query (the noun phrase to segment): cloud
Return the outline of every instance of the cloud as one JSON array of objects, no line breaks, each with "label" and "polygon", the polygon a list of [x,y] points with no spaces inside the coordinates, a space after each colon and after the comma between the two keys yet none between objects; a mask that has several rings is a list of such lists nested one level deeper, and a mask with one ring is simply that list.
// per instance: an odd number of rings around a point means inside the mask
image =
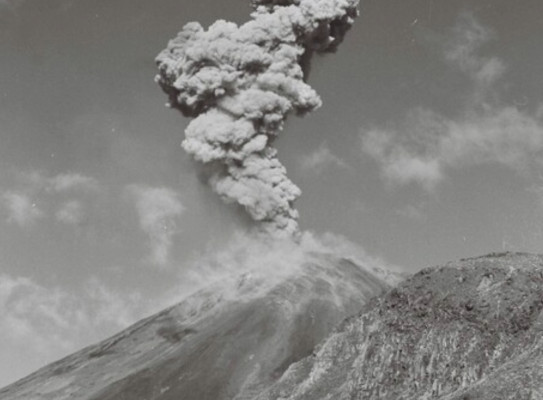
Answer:
[{"label": "cloud", "polygon": [[[101,191],[100,183],[94,178],[77,173],[64,173],[53,176],[48,176],[39,171],[18,172],[10,189],[4,191],[2,197],[2,203],[8,215],[8,221],[16,224],[21,227],[26,227],[30,226],[39,219],[54,214],[57,220],[67,224],[73,225],[79,223],[83,216],[84,207],[82,201],[76,198],[88,193],[97,193]],[[41,208],[37,207],[38,202]]]},{"label": "cloud", "polygon": [[58,193],[67,191],[72,190],[88,190],[93,191],[98,190],[99,186],[98,182],[96,179],[76,173],[69,173],[65,174],[60,174],[48,179],[47,182],[49,189],[53,191]]},{"label": "cloud", "polygon": [[28,195],[21,193],[10,191],[6,191],[2,197],[3,203],[8,215],[7,220],[10,223],[14,223],[21,227],[25,227],[30,226],[37,220],[44,217],[44,213],[40,210],[36,204]]},{"label": "cloud", "polygon": [[[163,298],[170,298],[170,305],[174,300],[179,301],[179,292],[189,295],[205,288],[214,287],[223,299],[235,296],[238,301],[270,289],[280,280],[290,279],[304,273],[306,268],[317,260],[317,265],[328,261],[330,256],[353,261],[364,269],[392,284],[397,284],[403,273],[403,268],[389,264],[382,259],[368,255],[360,246],[339,235],[328,233],[318,235],[305,230],[296,241],[289,238],[271,238],[263,233],[237,231],[228,237],[226,242],[219,244],[210,242],[205,250],[188,263],[188,267],[179,271],[179,281],[175,290]],[[242,295],[239,290],[241,276],[242,282],[251,281],[256,285],[249,285]],[[349,284],[341,289],[344,295],[347,290],[360,291],[360,287]]]},{"label": "cloud", "polygon": [[493,31],[479,23],[472,14],[464,13],[459,18],[453,30],[453,34],[450,41],[446,47],[444,54],[446,60],[454,67],[456,67],[466,74],[476,83],[482,87],[490,85],[502,77],[506,69],[504,63],[499,59],[495,57],[486,57],[478,55],[477,52],[482,46],[495,37]]},{"label": "cloud", "polygon": [[55,216],[57,220],[63,223],[70,225],[75,225],[79,224],[82,220],[84,216],[83,206],[78,200],[73,200],[63,203],[61,207],[56,211]]},{"label": "cloud", "polygon": [[27,171],[15,173],[15,181],[16,185],[20,186],[22,190],[31,193],[45,192],[55,194],[71,192],[100,191],[100,186],[99,181],[92,177],[86,176],[82,174],[73,172],[61,173],[53,176],[49,176],[41,171],[37,170]]},{"label": "cloud", "polygon": [[48,353],[52,346],[54,350],[73,350],[78,343],[78,335],[87,336],[88,330],[93,328],[95,333],[105,326],[112,332],[136,321],[140,315],[140,296],[136,294],[123,295],[116,293],[97,280],[92,280],[87,283],[84,288],[76,293],[69,292],[58,288],[47,288],[26,277],[15,277],[0,273],[0,309],[3,317],[0,321],[0,336],[26,343],[32,346],[41,354]]},{"label": "cloud", "polygon": [[[140,294],[134,293],[125,293],[109,288],[98,280],[91,280],[82,286],[77,292],[64,290],[58,287],[46,287],[27,277],[0,274],[0,349],[5,365],[13,365],[9,370],[1,371],[1,385],[28,373],[32,370],[110,335],[143,317],[150,311]],[[22,358],[27,361],[21,363]]]},{"label": "cloud", "polygon": [[177,225],[176,220],[182,214],[185,209],[179,199],[179,195],[171,189],[162,187],[151,187],[135,185],[130,185],[127,190],[135,203],[139,218],[139,222],[141,229],[145,232],[149,239],[151,250],[151,254],[149,259],[152,263],[161,266],[165,266],[168,262],[170,249],[172,244],[172,240],[177,231]]},{"label": "cloud", "polygon": [[348,168],[348,165],[340,158],[331,152],[328,146],[323,142],[313,153],[303,156],[300,162],[301,168],[306,171],[315,171],[319,172],[326,168],[331,167],[344,168]]},{"label": "cloud", "polygon": [[499,102],[498,80],[504,75],[505,67],[502,61],[494,57],[479,57],[476,52],[493,35],[478,23],[472,16],[463,15],[453,32],[453,37],[446,47],[444,54],[446,60],[461,71],[473,82],[472,89],[464,108],[452,119],[430,109],[412,108],[399,123],[385,127],[373,127],[362,132],[362,151],[380,163],[382,174],[388,181],[403,184],[415,182],[430,190],[443,180],[448,169],[457,169],[480,164],[499,164],[520,172],[527,172],[540,165],[540,160],[543,153],[543,107],[531,112]]},{"label": "cloud", "polygon": [[363,134],[363,151],[380,162],[383,174],[387,179],[402,184],[416,182],[431,190],[445,177],[444,171],[448,168],[462,168],[467,166],[493,163],[503,165],[518,171],[525,171],[537,163],[543,152],[543,121],[540,117],[526,114],[514,107],[505,107],[481,113],[471,114],[467,113],[461,121],[452,120],[430,111],[421,109],[413,110],[400,128],[395,130],[372,129]]}]

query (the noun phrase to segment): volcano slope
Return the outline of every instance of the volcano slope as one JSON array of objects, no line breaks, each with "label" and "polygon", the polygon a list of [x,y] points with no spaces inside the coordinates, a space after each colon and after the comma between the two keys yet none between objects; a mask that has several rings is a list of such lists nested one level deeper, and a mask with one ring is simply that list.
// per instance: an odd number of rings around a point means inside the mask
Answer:
[{"label": "volcano slope", "polygon": [[306,400],[332,399],[336,400],[373,399],[415,400],[426,399],[453,400],[543,400],[543,256],[505,253],[475,258],[421,271],[383,295],[370,301],[357,316],[348,319],[318,347],[314,354],[290,366],[281,379],[257,399]]},{"label": "volcano slope", "polygon": [[310,355],[316,344],[325,338],[345,317],[355,314],[372,297],[390,288],[395,277],[376,267],[362,267],[347,259],[325,254],[310,253],[299,265],[287,265],[276,271],[249,272],[198,292],[179,304],[142,321],[105,341],[87,348],[48,366],[0,391],[1,400],[144,400],[196,400],[253,399],[281,376],[290,364]]}]

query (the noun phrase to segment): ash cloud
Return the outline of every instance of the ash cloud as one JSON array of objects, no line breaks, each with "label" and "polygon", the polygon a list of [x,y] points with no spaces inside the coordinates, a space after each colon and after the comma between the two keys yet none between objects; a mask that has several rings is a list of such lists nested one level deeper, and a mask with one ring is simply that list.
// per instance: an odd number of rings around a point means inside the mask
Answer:
[{"label": "ash cloud", "polygon": [[[183,298],[187,298],[198,291],[213,287],[224,299],[230,298],[245,299],[271,289],[279,283],[298,278],[307,274],[311,264],[328,265],[332,274],[328,283],[332,286],[336,284],[337,261],[343,259],[352,261],[362,269],[394,286],[403,279],[405,274],[403,267],[391,264],[380,258],[370,255],[362,247],[342,236],[331,233],[318,234],[310,231],[302,231],[296,241],[288,237],[282,238],[275,237],[271,241],[266,233],[258,234],[236,231],[226,241],[221,243],[214,241],[210,242],[207,249],[195,255],[192,261],[188,263],[188,268],[180,269],[176,288],[165,296],[170,300],[163,303],[168,304],[180,301],[179,293],[183,293]],[[360,287],[347,282],[347,286],[336,292],[343,295],[360,293]],[[240,292],[240,283],[247,280],[255,284],[246,286],[247,291]]]},{"label": "ash cloud", "polygon": [[185,116],[194,118],[186,129],[182,147],[198,161],[210,167],[209,184],[225,201],[243,206],[252,219],[258,222],[263,230],[275,236],[294,236],[299,233],[298,214],[293,202],[301,195],[300,189],[287,177],[286,168],[279,162],[273,142],[283,128],[287,116],[291,114],[304,115],[321,106],[321,98],[305,81],[313,52],[325,53],[335,51],[357,15],[358,0],[252,0],[253,11],[250,21],[240,26],[221,20],[217,21],[206,30],[197,22],[188,23],[157,57],[159,72],[156,80],[169,97],[169,106],[180,110]]}]

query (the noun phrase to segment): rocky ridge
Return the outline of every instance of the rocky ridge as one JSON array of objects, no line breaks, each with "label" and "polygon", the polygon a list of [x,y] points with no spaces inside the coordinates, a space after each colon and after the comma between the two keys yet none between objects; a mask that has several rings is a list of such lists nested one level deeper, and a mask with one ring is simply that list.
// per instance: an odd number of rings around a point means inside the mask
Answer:
[{"label": "rocky ridge", "polygon": [[258,399],[307,400],[331,399],[340,400],[366,399],[414,400],[427,399],[452,400],[504,400],[543,399],[543,256],[524,254],[503,253],[465,260],[421,271],[385,294],[370,301],[357,316],[348,319],[316,349],[312,356],[293,364],[273,387],[261,395]]}]

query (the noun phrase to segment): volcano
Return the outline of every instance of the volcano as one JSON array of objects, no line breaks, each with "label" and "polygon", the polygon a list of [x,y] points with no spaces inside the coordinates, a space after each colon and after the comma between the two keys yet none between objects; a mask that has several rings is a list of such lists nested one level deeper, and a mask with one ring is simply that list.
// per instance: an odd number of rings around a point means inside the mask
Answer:
[{"label": "volcano", "polygon": [[290,265],[279,271],[250,271],[201,290],[178,304],[139,322],[109,339],[89,347],[50,365],[0,391],[2,400],[62,400],[66,399],[95,400],[159,400],[173,399],[180,400],[253,399],[279,379],[291,364],[310,355],[317,343],[326,338],[343,319],[357,312],[372,297],[389,289],[398,278],[376,267],[361,266],[349,259],[326,254],[311,253],[298,265]]},{"label": "volcano", "polygon": [[109,400],[179,399],[294,400],[356,399],[373,400],[543,400],[543,255],[502,253],[462,260],[422,270],[399,284],[397,276],[375,267],[359,265],[350,259],[314,252],[303,263],[275,274],[246,273],[200,291],[180,303],[138,323],[113,337],[48,366],[0,391],[2,400],[62,400],[66,399]]}]

